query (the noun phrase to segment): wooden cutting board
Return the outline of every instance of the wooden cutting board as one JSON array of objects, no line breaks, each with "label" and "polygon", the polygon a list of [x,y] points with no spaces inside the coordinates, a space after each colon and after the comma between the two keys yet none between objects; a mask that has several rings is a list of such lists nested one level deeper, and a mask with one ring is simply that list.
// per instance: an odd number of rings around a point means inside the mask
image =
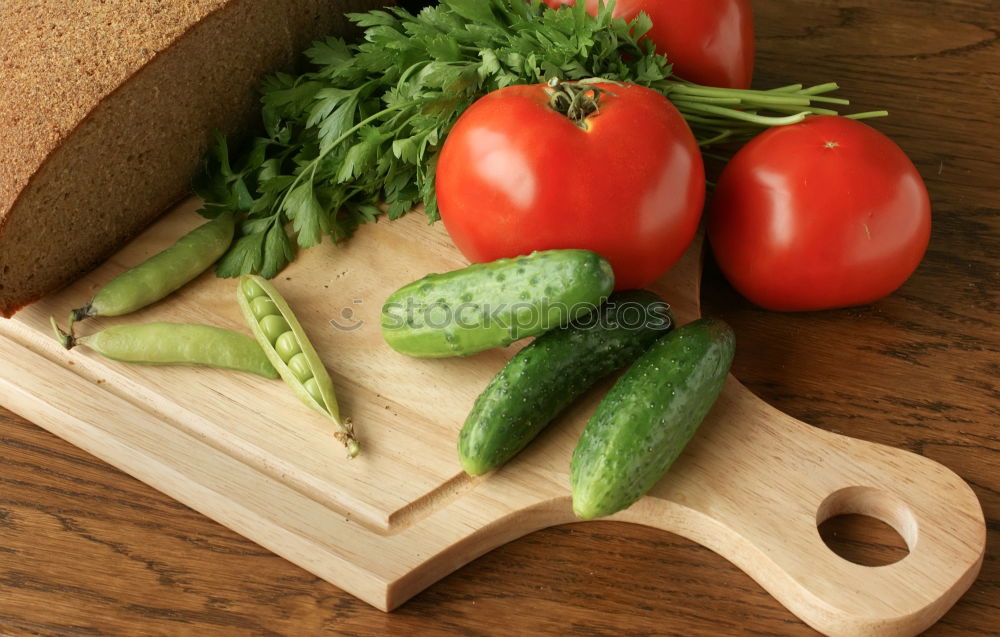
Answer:
[{"label": "wooden cutting board", "polygon": [[[492,475],[471,479],[460,470],[455,449],[458,432],[476,396],[516,348],[461,359],[418,360],[399,355],[383,343],[378,326],[379,307],[391,291],[422,275],[465,265],[440,224],[429,226],[421,214],[364,227],[345,246],[324,245],[307,251],[274,281],[296,311],[333,376],[344,413],[354,418],[363,447],[362,456],[349,461],[326,421],[300,404],[280,381],[209,369],[141,367],[110,362],[82,349],[66,353],[53,340],[47,320],[85,303],[105,281],[165,247],[200,222],[193,199],[181,205],[107,263],[67,289],[0,323],[0,403],[47,429],[381,609],[389,610],[488,550],[543,527],[572,522],[568,473],[570,455],[583,425],[609,384],[602,386],[551,427],[513,462]],[[962,595],[978,574],[986,545],[982,509],[970,488],[950,470],[918,455],[820,431],[766,405],[731,377],[721,397],[687,451],[651,494],[613,519],[661,528],[690,538],[730,559],[808,624],[825,633],[843,635],[910,635],[931,625]],[[80,324],[80,334],[118,323],[161,321],[206,323],[247,332],[235,300],[235,281],[215,279],[211,272],[164,301],[133,316]],[[906,541],[911,553],[896,564],[878,567],[859,566],[837,556],[821,541],[817,525],[843,512],[869,515],[892,525]],[[700,244],[654,288],[673,304],[681,324],[699,316]]]}]

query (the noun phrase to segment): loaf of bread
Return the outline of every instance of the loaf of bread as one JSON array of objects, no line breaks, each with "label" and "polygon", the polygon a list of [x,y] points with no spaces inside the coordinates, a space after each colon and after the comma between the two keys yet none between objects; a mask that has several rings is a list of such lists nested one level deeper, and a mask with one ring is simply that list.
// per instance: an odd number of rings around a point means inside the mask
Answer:
[{"label": "loaf of bread", "polygon": [[389,4],[386,0],[1,0],[0,11],[0,314],[8,317],[23,306],[64,285],[103,260],[185,194],[214,129],[230,132],[253,121],[260,109],[256,87],[263,74],[286,65],[315,38],[347,27],[343,14]]}]

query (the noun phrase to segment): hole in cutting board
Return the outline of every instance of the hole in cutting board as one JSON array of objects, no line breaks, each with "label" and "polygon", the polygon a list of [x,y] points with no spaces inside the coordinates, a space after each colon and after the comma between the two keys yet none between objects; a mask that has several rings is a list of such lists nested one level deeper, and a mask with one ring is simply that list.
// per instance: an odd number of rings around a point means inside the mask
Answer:
[{"label": "hole in cutting board", "polygon": [[851,487],[835,492],[823,502],[817,514],[817,525],[820,536],[828,547],[839,556],[853,563],[866,566],[882,566],[895,563],[905,558],[916,544],[918,533],[916,519],[907,506],[885,492],[867,487]]},{"label": "hole in cutting board", "polygon": [[889,525],[872,517],[855,514],[845,514],[833,517],[819,525],[819,533],[825,544],[840,557],[853,563],[865,566],[884,566],[898,562],[910,553],[901,536]]}]

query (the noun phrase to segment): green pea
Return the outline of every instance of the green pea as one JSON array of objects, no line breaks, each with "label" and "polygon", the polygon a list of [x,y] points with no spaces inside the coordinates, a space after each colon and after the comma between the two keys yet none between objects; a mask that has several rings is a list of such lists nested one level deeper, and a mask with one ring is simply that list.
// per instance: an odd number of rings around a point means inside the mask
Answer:
[{"label": "green pea", "polygon": [[287,361],[288,366],[291,371],[299,381],[304,382],[313,376],[312,370],[308,362],[306,355],[300,352]]},{"label": "green pea", "polygon": [[332,380],[298,320],[285,300],[271,283],[256,275],[245,275],[237,287],[237,299],[245,319],[253,331],[263,352],[286,383],[303,403],[333,421],[339,429],[333,435],[347,447],[349,458],[359,454],[360,447],[355,435],[352,421],[341,418]]},{"label": "green pea", "polygon": [[287,321],[280,315],[269,315],[260,320],[259,324],[267,339],[270,344],[274,345],[279,337],[284,333],[289,331],[290,327]]},{"label": "green pea", "polygon": [[313,399],[318,403],[322,404],[323,398],[317,379],[314,377],[310,377],[303,383],[306,390]]},{"label": "green pea", "polygon": [[266,296],[266,293],[261,286],[251,279],[246,279],[241,283],[243,295],[248,299],[254,299],[262,296]]},{"label": "green pea", "polygon": [[119,316],[139,310],[164,298],[201,274],[217,261],[230,246],[234,234],[235,222],[232,213],[224,213],[214,220],[200,226],[182,237],[173,245],[136,266],[122,273],[106,284],[91,300],[88,304],[70,312],[69,332],[72,336],[74,322],[97,316]]},{"label": "green pea", "polygon": [[271,315],[280,315],[280,311],[272,300],[263,295],[252,299],[250,303],[254,316],[259,320]]},{"label": "green pea", "polygon": [[177,365],[204,366],[250,372],[269,378],[278,378],[278,373],[256,340],[245,335],[213,326],[166,323],[156,323],[114,326],[88,336],[75,338],[58,329],[53,320],[58,339],[69,349],[78,344],[83,345],[110,359],[130,363],[150,365]]},{"label": "green pea", "polygon": [[291,331],[287,331],[279,336],[275,343],[275,349],[283,361],[288,362],[292,357],[301,353],[301,348],[295,334]]}]

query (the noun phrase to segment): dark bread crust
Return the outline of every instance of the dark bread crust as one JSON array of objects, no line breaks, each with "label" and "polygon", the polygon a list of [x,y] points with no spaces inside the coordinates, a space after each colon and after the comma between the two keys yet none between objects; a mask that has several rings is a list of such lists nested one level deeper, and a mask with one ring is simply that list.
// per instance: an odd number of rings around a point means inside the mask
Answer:
[{"label": "dark bread crust", "polygon": [[[71,100],[61,79],[45,75],[46,57],[64,49],[39,44],[30,65],[15,61],[32,54],[31,37],[22,38],[11,56],[9,44],[0,47],[0,71],[24,82],[25,66],[32,67],[36,84],[0,94],[0,315],[9,317],[20,308],[61,287],[107,258],[190,190],[189,183],[215,128],[229,133],[255,120],[259,113],[256,87],[262,74],[286,65],[313,39],[347,27],[342,13],[382,6],[379,0],[198,0],[182,3],[162,2],[163,13],[135,15],[131,8],[148,4],[114,0],[121,10],[121,20],[154,33],[135,34],[120,24],[85,24],[87,33],[109,35],[75,43]],[[39,12],[38,4],[14,0],[0,13]],[[51,1],[41,10],[58,12],[65,3]],[[53,72],[66,72],[67,65],[52,61]],[[51,99],[45,99],[45,81],[52,81]],[[159,50],[140,46],[146,42],[155,42]],[[53,25],[59,21],[58,13],[51,13]],[[90,52],[81,57],[80,46]]]}]

